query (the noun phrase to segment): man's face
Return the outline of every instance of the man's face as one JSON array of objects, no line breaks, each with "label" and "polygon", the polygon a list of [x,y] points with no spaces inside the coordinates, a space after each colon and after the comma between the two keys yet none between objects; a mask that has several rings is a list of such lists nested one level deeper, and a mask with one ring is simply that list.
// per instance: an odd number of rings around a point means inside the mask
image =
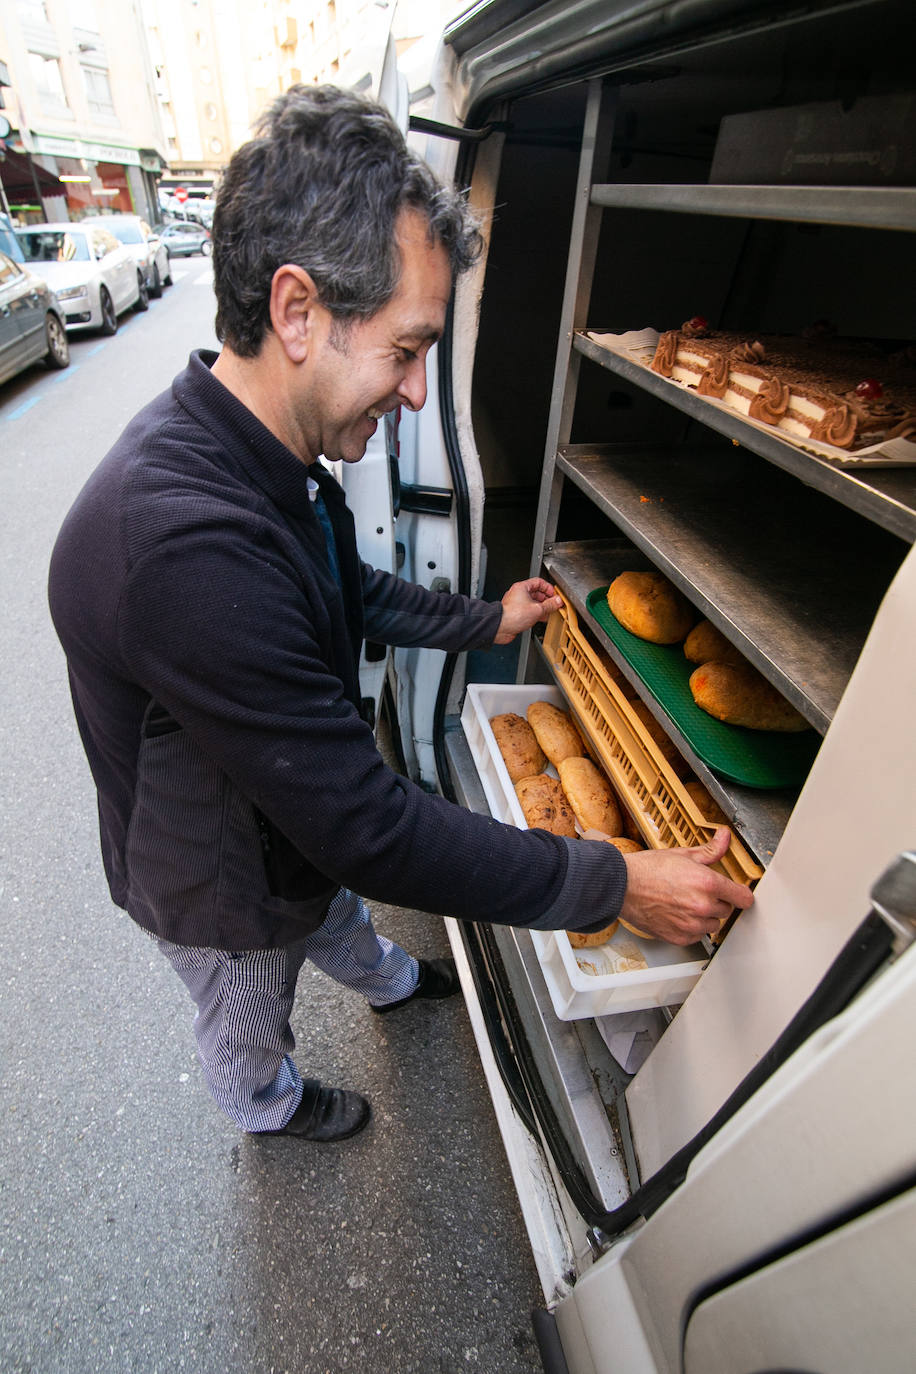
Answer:
[{"label": "man's face", "polygon": [[447,254],[440,244],[429,242],[426,218],[416,211],[402,211],[395,230],[402,263],[401,280],[391,301],[366,321],[356,321],[343,329],[326,314],[307,372],[307,384],[302,393],[301,424],[309,439],[308,447],[315,458],[321,453],[330,461],[359,462],[382,416],[400,406],[419,411],[426,399],[426,354],[442,334],[451,284],[451,274]]}]

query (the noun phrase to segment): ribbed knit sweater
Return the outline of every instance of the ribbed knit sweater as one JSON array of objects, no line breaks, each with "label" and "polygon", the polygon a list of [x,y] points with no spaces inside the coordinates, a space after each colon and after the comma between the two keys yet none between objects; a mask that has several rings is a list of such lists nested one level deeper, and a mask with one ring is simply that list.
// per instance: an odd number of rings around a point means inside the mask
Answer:
[{"label": "ribbed knit sweater", "polygon": [[[304,465],[209,372],[216,355],[196,352],[170,388],[139,413],[88,481],[64,522],[52,556],[49,587],[52,616],[67,658],[74,707],[98,795],[102,855],[112,896],[143,927],[176,943],[241,950],[289,943],[317,927],[339,885],[375,899],[439,914],[542,928],[596,928],[616,915],[625,889],[625,864],[613,847],[516,829],[427,793],[386,766],[360,713],[358,666],[361,639],[457,651],[491,645],[502,617],[500,604],[431,592],[361,563],[342,490],[321,464]],[[341,582],[330,571],[324,534],[308,494],[308,476],[318,481],[334,530]]]}]

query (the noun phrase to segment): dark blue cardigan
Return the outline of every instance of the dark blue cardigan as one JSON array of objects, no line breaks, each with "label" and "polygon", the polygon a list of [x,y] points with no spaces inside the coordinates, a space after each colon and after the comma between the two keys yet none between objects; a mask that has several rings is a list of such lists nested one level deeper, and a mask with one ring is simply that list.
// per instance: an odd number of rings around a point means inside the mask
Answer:
[{"label": "dark blue cardigan", "polygon": [[[209,373],[215,355],[198,353],[171,386],[136,417],[88,481],[64,522],[52,556],[49,590],[53,620],[67,657],[74,707],[97,790],[103,859],[113,899],[144,928],[177,943],[239,949],[287,944],[317,927],[338,885],[387,902],[452,916],[547,928],[596,926],[616,914],[626,885],[623,859],[612,847],[517,830],[428,794],[384,765],[360,710],[358,667],[361,639],[458,651],[492,644],[502,614],[500,605],[436,593],[370,568],[358,559],[353,524],[338,483],[318,464],[308,469]],[[323,533],[308,494],[307,475],[318,480],[335,530],[342,584],[330,574]]]}]

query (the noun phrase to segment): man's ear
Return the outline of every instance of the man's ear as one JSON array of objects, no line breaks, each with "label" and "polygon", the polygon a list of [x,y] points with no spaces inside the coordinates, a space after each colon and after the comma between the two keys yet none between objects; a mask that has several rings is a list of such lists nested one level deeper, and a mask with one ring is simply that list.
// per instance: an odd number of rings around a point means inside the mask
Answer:
[{"label": "man's ear", "polygon": [[292,363],[304,362],[314,336],[318,315],[321,309],[315,284],[308,272],[293,264],[283,264],[274,273],[271,286],[270,309],[271,328]]}]

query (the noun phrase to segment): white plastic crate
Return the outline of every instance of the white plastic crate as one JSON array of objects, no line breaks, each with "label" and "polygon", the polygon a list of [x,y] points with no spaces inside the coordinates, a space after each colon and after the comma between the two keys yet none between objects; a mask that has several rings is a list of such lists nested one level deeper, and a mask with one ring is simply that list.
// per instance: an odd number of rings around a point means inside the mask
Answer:
[{"label": "white plastic crate", "polygon": [[[556,1015],[563,1020],[580,1019],[682,1003],[707,965],[701,946],[681,947],[661,941],[633,939],[649,967],[631,972],[595,976],[580,969],[565,931],[529,931]],[[488,721],[493,716],[512,711],[524,717],[531,702],[541,699],[568,710],[563,694],[555,687],[479,684],[469,684],[460,720],[491,812],[497,819],[525,828],[524,816]]]}]

